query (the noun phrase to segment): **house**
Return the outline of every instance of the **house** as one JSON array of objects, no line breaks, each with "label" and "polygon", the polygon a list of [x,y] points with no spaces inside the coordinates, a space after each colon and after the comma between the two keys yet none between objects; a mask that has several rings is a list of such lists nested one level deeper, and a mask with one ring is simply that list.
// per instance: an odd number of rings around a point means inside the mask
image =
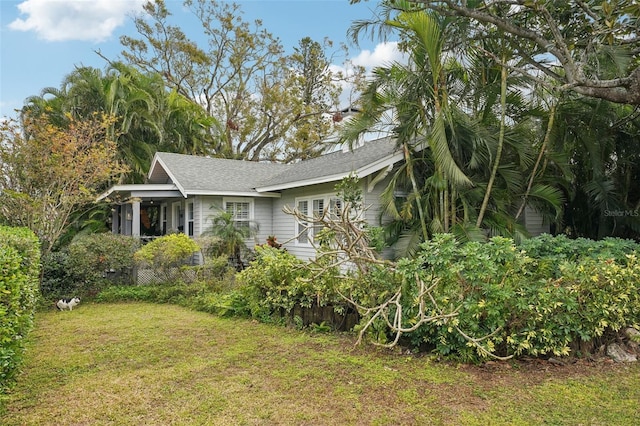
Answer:
[{"label": "house", "polygon": [[[311,243],[314,229],[301,224],[294,217],[283,212],[285,206],[295,207],[309,215],[333,208],[337,203],[334,185],[354,172],[361,180],[364,205],[369,206],[364,218],[370,223],[377,223],[380,210],[380,195],[388,183],[393,170],[403,159],[403,153],[397,149],[394,139],[385,138],[367,142],[352,150],[342,150],[293,164],[277,164],[202,157],[161,152],[155,155],[145,184],[115,185],[99,197],[113,202],[112,232],[148,238],[176,231],[195,237],[200,236],[210,225],[211,217],[222,211],[232,212],[237,226],[247,226],[251,223],[257,224],[259,230],[254,243],[264,243],[269,235],[275,235],[289,252],[302,259],[314,258],[315,251]],[[527,218],[538,219],[530,210]]]}]

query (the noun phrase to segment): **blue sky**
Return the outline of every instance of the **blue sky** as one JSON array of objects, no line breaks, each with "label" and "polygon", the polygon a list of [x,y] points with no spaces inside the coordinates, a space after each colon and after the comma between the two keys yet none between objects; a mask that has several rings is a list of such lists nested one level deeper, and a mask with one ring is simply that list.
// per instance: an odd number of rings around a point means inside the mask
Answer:
[{"label": "blue sky", "polygon": [[[96,54],[96,49],[110,59],[116,59],[121,51],[119,36],[126,35],[137,36],[131,19],[132,13],[140,10],[143,0],[0,0],[0,117],[15,116],[14,109],[21,107],[28,96],[39,95],[44,87],[59,87],[64,77],[77,66],[91,66],[103,69],[106,62]],[[353,20],[370,18],[378,1],[372,0],[350,5],[348,0],[239,0],[246,20],[262,19],[264,27],[281,40],[288,51],[302,38],[308,36],[320,42],[326,37],[337,43],[348,42],[346,33]],[[395,43],[380,44],[367,39],[361,41],[359,49],[350,44],[350,56],[356,64],[371,67],[397,57]],[[174,16],[170,22],[185,28],[198,24],[190,20],[190,13],[183,8],[181,0],[166,0],[166,4]]]}]

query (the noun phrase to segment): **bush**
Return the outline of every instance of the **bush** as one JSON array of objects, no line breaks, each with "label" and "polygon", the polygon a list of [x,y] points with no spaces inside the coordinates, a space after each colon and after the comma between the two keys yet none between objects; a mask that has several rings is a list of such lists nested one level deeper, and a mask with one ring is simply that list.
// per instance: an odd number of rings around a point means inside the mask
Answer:
[{"label": "bush", "polygon": [[[251,316],[262,321],[269,321],[290,313],[295,306],[306,308],[314,306],[336,306],[339,312],[341,306],[346,306],[346,302],[336,291],[338,283],[330,271],[320,276],[311,276],[310,270],[306,267],[306,263],[287,252],[270,246],[256,246],[256,259],[251,262],[249,267],[241,272],[236,277],[236,282],[240,296],[232,298],[233,306],[230,310],[246,311]],[[243,309],[238,306],[238,299],[244,299],[247,308]]]},{"label": "bush", "polygon": [[[635,254],[610,256],[618,250],[618,244],[613,251],[608,246],[581,242],[583,248],[589,247],[586,253],[562,254],[573,260],[560,261],[557,266],[559,277],[549,276],[538,266],[543,259],[534,259],[508,239],[496,237],[485,243],[472,242],[460,245],[451,235],[437,235],[433,240],[423,243],[416,258],[399,261],[397,269],[402,279],[402,295],[401,302],[404,327],[410,327],[416,320],[421,301],[416,276],[429,285],[434,285],[432,302],[426,297],[428,314],[435,315],[444,312],[456,313],[453,317],[430,322],[405,335],[408,343],[414,346],[427,346],[440,354],[467,361],[483,360],[490,353],[503,356],[567,355],[582,342],[587,342],[616,332],[625,326],[637,326],[640,321],[640,268]],[[380,337],[379,330],[387,330],[386,324],[381,319],[371,331]],[[476,338],[487,337],[473,344],[467,337]]]},{"label": "bush", "polygon": [[25,228],[12,228],[0,226],[0,293],[0,393],[3,393],[13,380],[21,362],[24,349],[24,339],[33,326],[33,317],[37,301],[40,272],[40,247],[38,239],[33,232]]},{"label": "bush", "polygon": [[131,271],[134,264],[133,256],[139,245],[138,239],[133,237],[107,233],[99,233],[76,237],[68,246],[59,251],[50,253],[42,258],[43,267],[42,293],[45,298],[54,300],[62,297],[81,296],[91,296],[96,294],[102,289],[111,284],[119,284],[132,283]]},{"label": "bush", "polygon": [[79,294],[80,285],[82,281],[75,280],[72,272],[68,264],[69,253],[65,250],[48,253],[42,257],[42,272],[41,293],[45,299],[54,300],[71,295]]},{"label": "bush", "polygon": [[205,283],[196,283],[190,284],[178,283],[168,285],[166,284],[153,285],[131,286],[113,286],[104,290],[97,295],[95,300],[98,302],[110,303],[132,301],[138,301],[156,303],[170,303],[189,307],[193,305],[193,300],[198,296],[209,291]]},{"label": "bush", "polygon": [[548,234],[543,235],[523,241],[519,247],[526,251],[527,255],[539,262],[538,267],[544,272],[556,278],[561,277],[560,265],[564,262],[578,262],[586,258],[611,260],[624,265],[627,261],[626,255],[636,252],[640,252],[640,244],[630,240],[609,237],[602,240],[592,240],[584,238],[571,239],[564,235],[552,236]]},{"label": "bush", "polygon": [[228,285],[234,281],[234,277],[236,272],[234,267],[229,262],[227,256],[222,255],[214,258],[206,258],[203,265],[193,267],[195,274],[195,281],[200,281],[209,283],[217,287],[219,291],[224,290]]},{"label": "bush", "polygon": [[72,278],[83,294],[88,295],[94,295],[102,288],[113,283],[131,283],[130,271],[134,264],[133,255],[139,247],[139,240],[134,237],[108,233],[98,233],[79,237],[73,240],[67,248],[68,256],[67,264]]},{"label": "bush", "polygon": [[186,235],[181,233],[164,236],[156,239],[139,249],[134,256],[135,261],[141,266],[150,268],[159,273],[163,282],[171,282],[181,279],[180,267],[189,261],[194,254],[200,251],[199,245]]},{"label": "bush", "polygon": [[249,267],[238,274],[236,280],[240,290],[244,296],[248,311],[252,317],[268,321],[274,313],[278,313],[281,309],[286,312],[290,311],[295,304],[310,305],[314,296],[313,288],[303,262],[287,252],[266,246],[256,246],[256,259],[251,262]]}]

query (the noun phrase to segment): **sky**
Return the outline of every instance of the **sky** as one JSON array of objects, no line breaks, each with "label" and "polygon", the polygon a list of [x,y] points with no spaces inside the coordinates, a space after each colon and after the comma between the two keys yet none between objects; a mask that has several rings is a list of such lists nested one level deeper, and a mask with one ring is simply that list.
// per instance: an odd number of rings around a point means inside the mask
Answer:
[{"label": "sky", "polygon": [[[144,0],[0,0],[0,117],[16,117],[15,109],[22,107],[26,98],[37,95],[46,87],[59,88],[65,76],[72,72],[76,66],[88,66],[104,69],[106,62],[95,51],[112,60],[118,59],[122,49],[119,40],[122,35],[138,37],[131,16],[140,12]],[[302,37],[308,37],[321,42],[326,36],[337,44],[343,42],[349,46],[350,56],[354,63],[368,68],[385,63],[399,56],[394,42],[381,43],[367,39],[360,40],[358,48],[349,42],[346,32],[354,20],[370,18],[377,4],[376,0],[364,1],[351,6],[348,0],[235,0],[244,12],[244,20],[261,19],[265,28],[281,40],[286,50],[290,52]],[[182,4],[182,0],[166,0],[167,7],[173,16],[170,23],[181,27],[190,36],[188,29],[197,24]],[[201,39],[199,45],[205,46]]]}]

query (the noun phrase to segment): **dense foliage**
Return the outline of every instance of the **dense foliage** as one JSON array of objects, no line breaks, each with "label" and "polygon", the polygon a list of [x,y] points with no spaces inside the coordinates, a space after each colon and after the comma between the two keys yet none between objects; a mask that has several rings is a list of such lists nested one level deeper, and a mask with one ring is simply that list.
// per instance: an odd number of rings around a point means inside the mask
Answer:
[{"label": "dense foliage", "polygon": [[180,274],[180,267],[186,264],[191,258],[195,254],[201,250],[198,244],[186,235],[181,233],[167,235],[160,237],[145,245],[134,254],[134,258],[137,264],[149,267],[160,274],[163,281],[170,281],[178,279]]},{"label": "dense foliage", "polygon": [[[343,310],[348,306],[347,299],[357,307],[362,317],[358,330],[365,326],[366,336],[379,343],[388,343],[396,335],[389,318],[401,319],[400,344],[416,349],[432,351],[442,356],[473,362],[481,361],[493,356],[503,357],[584,355],[593,351],[595,345],[616,339],[616,333],[627,326],[640,326],[640,265],[637,258],[638,244],[628,240],[608,239],[604,241],[576,240],[545,235],[516,246],[511,238],[495,237],[487,242],[459,243],[452,234],[437,234],[435,238],[422,244],[415,257],[402,259],[391,267],[379,264],[361,270],[343,271],[343,276],[329,264],[320,274],[286,251],[267,246],[256,248],[256,259],[233,280],[228,274],[192,282],[176,280],[149,286],[110,287],[98,295],[100,301],[141,300],[162,303],[176,303],[220,315],[245,316],[268,322],[281,321],[299,307],[330,306]],[[385,301],[397,296],[393,303],[385,305]],[[377,313],[380,307],[387,310],[384,315]],[[429,321],[420,321],[423,316],[434,318]]]},{"label": "dense foliage", "polygon": [[[496,45],[504,46],[513,52],[509,60],[509,67],[522,76],[536,81],[536,85],[559,92],[572,92],[585,96],[623,104],[640,105],[640,81],[638,25],[640,18],[640,6],[636,0],[615,0],[609,1],[589,0],[572,2],[566,1],[517,1],[505,0],[483,1],[449,0],[384,0],[379,3],[382,11],[388,13],[398,9],[425,10],[451,19],[451,24],[457,28],[456,46],[475,45],[488,40]],[[494,50],[488,50],[487,56],[501,56]],[[357,21],[355,33],[357,37],[361,21]],[[378,18],[384,22],[385,16]],[[362,0],[350,0],[355,3]]]},{"label": "dense foliage", "polygon": [[43,256],[43,269],[42,294],[46,299],[55,300],[62,297],[87,296],[93,295],[109,285],[131,283],[132,279],[131,273],[134,265],[134,253],[139,249],[139,240],[133,237],[108,233],[79,235],[64,249]]},{"label": "dense foliage", "polygon": [[148,172],[153,155],[158,151],[188,154],[206,154],[212,139],[210,129],[216,121],[207,115],[200,104],[187,100],[183,95],[167,90],[160,74],[144,74],[131,66],[118,62],[110,62],[104,71],[90,67],[78,67],[65,77],[59,89],[50,87],[43,89],[41,95],[29,97],[23,110],[23,117],[30,114],[36,116],[45,113],[52,124],[60,128],[65,128],[74,120],[85,120],[95,114],[105,113],[116,118],[108,124],[108,133],[114,142],[114,155],[128,167],[127,173],[120,177],[120,183],[143,183]]},{"label": "dense foliage", "polygon": [[32,327],[34,312],[36,305],[40,272],[40,245],[38,239],[34,233],[26,228],[12,228],[0,226],[0,377],[0,395],[4,392],[14,377],[20,364],[24,350],[24,339]]},{"label": "dense foliage", "polygon": [[[636,256],[637,245],[624,240],[609,240],[603,243],[583,240],[573,243],[563,237],[557,237],[558,250],[553,252],[555,238],[545,236],[528,244],[534,257],[508,239],[496,236],[486,243],[471,242],[460,244],[450,235],[439,235],[431,241],[423,243],[416,258],[399,260],[397,270],[403,279],[401,305],[405,321],[409,324],[417,318],[420,280],[433,287],[434,298],[426,309],[434,315],[444,312],[455,313],[449,317],[426,323],[418,329],[403,336],[410,345],[427,347],[440,354],[470,361],[482,360],[491,354],[503,356],[569,355],[572,351],[591,346],[599,339],[611,337],[624,327],[640,324],[640,265]],[[383,323],[372,329],[387,328]],[[557,264],[556,274],[549,268]]]},{"label": "dense foliage", "polygon": [[93,206],[99,192],[105,189],[111,179],[115,179],[127,169],[116,158],[116,146],[108,130],[114,118],[106,115],[92,114],[81,119],[70,118],[65,128],[52,125],[47,114],[33,116],[26,114],[23,118],[21,126],[12,121],[3,121],[0,125],[0,222],[14,226],[26,226],[40,238],[42,251],[46,254],[56,248],[58,241],[71,225],[71,217]]},{"label": "dense foliage", "polygon": [[256,247],[257,256],[247,269],[238,274],[237,279],[238,288],[247,304],[248,311],[252,317],[260,319],[269,319],[275,314],[286,314],[291,312],[295,306],[305,307],[333,305],[345,305],[343,300],[336,291],[336,283],[329,274],[318,276],[311,275],[304,262],[285,251],[268,247]]}]

